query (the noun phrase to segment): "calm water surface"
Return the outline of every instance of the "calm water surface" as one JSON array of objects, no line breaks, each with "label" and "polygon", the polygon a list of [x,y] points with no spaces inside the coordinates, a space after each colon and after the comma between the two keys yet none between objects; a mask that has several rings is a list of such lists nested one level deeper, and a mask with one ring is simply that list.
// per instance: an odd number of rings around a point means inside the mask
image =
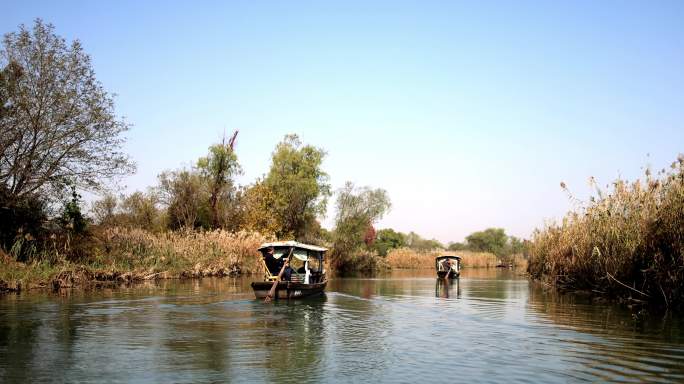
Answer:
[{"label": "calm water surface", "polygon": [[684,382],[684,319],[670,316],[634,320],[630,313],[616,306],[591,304],[572,297],[559,297],[546,294],[511,271],[485,270],[465,270],[459,282],[445,286],[434,278],[432,271],[398,272],[384,278],[340,278],[332,280],[324,297],[293,303],[264,304],[253,299],[248,279],[206,279],[199,281],[169,281],[133,287],[89,292],[75,291],[61,296],[38,294],[0,297],[0,383],[61,382],[408,382],[581,382],[585,381]]}]

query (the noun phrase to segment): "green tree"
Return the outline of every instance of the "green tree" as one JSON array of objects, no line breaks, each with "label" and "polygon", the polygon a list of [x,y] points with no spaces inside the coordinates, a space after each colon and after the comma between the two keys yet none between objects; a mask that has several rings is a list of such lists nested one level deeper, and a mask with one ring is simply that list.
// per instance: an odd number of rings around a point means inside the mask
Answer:
[{"label": "green tree", "polygon": [[444,245],[436,239],[425,239],[421,237],[421,236],[414,232],[410,232],[406,236],[406,244],[409,248],[421,251],[428,251],[436,249],[445,249]]},{"label": "green tree", "polygon": [[328,175],[321,168],[325,153],[322,149],[309,145],[303,145],[296,134],[285,135],[284,140],[279,143],[272,155],[272,160],[269,172],[259,187],[266,189],[261,195],[266,198],[260,200],[267,205],[261,214],[273,216],[278,224],[275,234],[279,238],[292,237],[299,239],[307,232],[307,226],[315,222],[316,218],[325,214],[328,199],[331,194]]},{"label": "green tree", "polygon": [[37,194],[46,199],[55,200],[65,195],[71,183],[80,189],[99,189],[107,180],[133,172],[134,166],[129,157],[120,151],[124,140],[121,134],[128,129],[127,123],[115,116],[113,99],[96,79],[90,59],[77,40],[67,46],[64,39],[54,34],[54,27],[37,19],[31,31],[21,24],[18,33],[5,34],[0,55],[0,67],[2,71],[0,130],[0,182],[8,192],[9,199],[18,199],[29,194]]},{"label": "green tree", "polygon": [[450,242],[447,249],[450,251],[453,251],[468,250],[468,245],[464,243],[458,242],[452,242],[451,244]]},{"label": "green tree", "polygon": [[161,213],[158,207],[158,197],[153,193],[145,193],[137,191],[128,196],[122,196],[122,200],[119,205],[121,210],[119,221],[128,226],[150,230],[155,230],[160,229]]},{"label": "green tree", "polygon": [[101,199],[94,202],[92,204],[90,212],[96,224],[108,226],[115,224],[115,216],[118,205],[118,199],[114,194],[106,193]]},{"label": "green tree", "polygon": [[203,222],[207,224],[209,215],[208,210],[209,193],[202,178],[198,173],[191,170],[183,169],[185,170],[167,171],[159,175],[159,183],[158,190],[161,203],[166,206],[169,224],[172,229],[177,229],[181,228],[192,229],[202,226]]},{"label": "green tree", "polygon": [[384,229],[378,230],[376,235],[376,239],[373,246],[380,256],[386,256],[389,250],[404,247],[406,244],[406,235],[388,228],[389,229]]},{"label": "green tree", "polygon": [[334,250],[332,261],[335,267],[342,270],[349,269],[347,265],[354,257],[354,253],[364,246],[364,236],[372,225],[384,216],[391,206],[390,200],[386,191],[382,189],[372,189],[365,187],[356,189],[350,181],[337,192],[335,229],[333,235],[333,246]]},{"label": "green tree", "polygon": [[197,163],[197,168],[207,181],[209,190],[209,204],[211,215],[211,227],[215,228],[224,227],[227,225],[222,218],[226,219],[226,215],[221,215],[221,205],[228,209],[232,202],[236,201],[236,194],[237,190],[234,184],[233,177],[241,172],[241,168],[238,162],[234,149],[235,142],[238,132],[236,130],[228,141],[224,135],[223,142],[210,146],[208,155],[199,159]]},{"label": "green tree", "polygon": [[64,205],[63,213],[60,221],[63,227],[76,234],[81,234],[85,232],[87,225],[87,221],[81,211],[80,204],[81,196],[76,192],[76,188],[73,184],[71,187],[71,197]]},{"label": "green tree", "polygon": [[254,184],[246,188],[242,205],[244,212],[243,216],[245,229],[251,230],[270,235],[279,232],[281,227],[279,219],[273,212],[275,204],[275,198],[272,190],[267,187],[263,180],[258,179]]},{"label": "green tree", "polygon": [[507,253],[511,255],[518,254],[523,254],[525,249],[524,242],[520,239],[514,236],[510,236],[507,243]]},{"label": "green tree", "polygon": [[482,231],[474,232],[466,238],[469,248],[474,251],[491,252],[498,256],[504,256],[506,253],[506,246],[508,241],[508,237],[505,233],[505,230],[501,228],[489,228]]}]

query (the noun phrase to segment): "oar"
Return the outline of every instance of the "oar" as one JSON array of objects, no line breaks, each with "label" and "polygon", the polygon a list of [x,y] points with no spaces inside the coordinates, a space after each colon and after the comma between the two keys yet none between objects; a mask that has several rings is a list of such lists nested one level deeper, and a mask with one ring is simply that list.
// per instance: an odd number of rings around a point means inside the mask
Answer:
[{"label": "oar", "polygon": [[288,256],[275,281],[272,287],[269,292],[265,298],[264,302],[269,303],[274,295],[278,284],[285,270],[285,269],[288,265],[294,249],[294,247],[291,247]]}]

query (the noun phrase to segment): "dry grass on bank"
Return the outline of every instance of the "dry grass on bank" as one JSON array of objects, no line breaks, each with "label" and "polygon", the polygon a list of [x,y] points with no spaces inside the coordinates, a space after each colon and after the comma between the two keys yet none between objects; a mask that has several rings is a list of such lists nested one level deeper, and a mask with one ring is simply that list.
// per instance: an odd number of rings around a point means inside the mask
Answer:
[{"label": "dry grass on bank", "polygon": [[164,272],[179,273],[191,271],[206,271],[215,273],[233,274],[261,272],[257,249],[267,238],[257,233],[249,232],[241,232],[233,233],[219,230],[198,232],[191,231],[181,232],[167,232],[156,234],[137,229],[112,228],[104,231],[99,237],[102,246],[106,251],[97,253],[94,257],[95,264],[105,267],[109,266],[119,269],[144,270],[150,273]]},{"label": "dry grass on bank", "polygon": [[153,233],[139,229],[117,228],[97,229],[88,240],[89,255],[77,261],[68,260],[56,250],[48,254],[44,253],[26,263],[15,262],[9,255],[0,255],[0,290],[13,290],[37,287],[65,287],[85,285],[92,282],[125,282],[148,279],[217,276],[258,273],[263,272],[256,249],[262,243],[271,239],[257,233],[249,232],[232,233],[224,231]]},{"label": "dry grass on bank", "polygon": [[669,172],[661,171],[656,178],[647,172],[645,178],[631,183],[621,180],[614,181],[611,192],[598,190],[598,195],[586,204],[567,214],[560,224],[551,224],[536,232],[533,237],[529,270],[531,275],[553,286],[570,290],[585,290],[604,296],[660,304],[670,307],[684,307],[684,199],[684,156],[680,155]]},{"label": "dry grass on bank", "polygon": [[[435,267],[435,257],[453,253],[443,251],[425,252],[421,253],[407,248],[391,249],[386,258],[387,262],[392,268],[401,269],[427,269]],[[462,263],[463,267],[494,267],[498,264],[499,260],[494,254],[483,252],[459,251],[452,254],[462,256]]]},{"label": "dry grass on bank", "polygon": [[515,268],[523,271],[527,271],[528,267],[528,259],[527,259],[521,254],[516,254],[512,256],[512,261],[511,261]]}]

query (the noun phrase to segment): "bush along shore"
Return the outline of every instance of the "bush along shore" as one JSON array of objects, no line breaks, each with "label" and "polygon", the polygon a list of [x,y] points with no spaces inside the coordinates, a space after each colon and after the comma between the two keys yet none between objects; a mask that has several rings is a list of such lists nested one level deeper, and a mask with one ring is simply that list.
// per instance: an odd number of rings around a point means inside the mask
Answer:
[{"label": "bush along shore", "polygon": [[[254,232],[242,232],[232,233],[220,230],[210,231],[187,231],[155,233],[139,229],[113,227],[95,229],[87,236],[58,242],[59,247],[47,248],[28,256],[25,262],[17,261],[12,254],[0,254],[0,291],[9,292],[40,288],[52,289],[97,286],[158,279],[183,278],[196,278],[214,276],[233,276],[263,272],[256,249],[262,243],[271,239]],[[19,244],[14,248],[29,246]]]},{"label": "bush along shore", "polygon": [[529,271],[532,277],[561,290],[582,291],[604,298],[626,302],[631,305],[669,308],[681,311],[684,306],[684,155],[680,155],[669,170],[662,170],[655,176],[647,169],[644,179],[633,181],[616,180],[608,193],[597,188],[597,195],[587,203],[568,213],[559,224],[552,224],[534,233],[530,250]]}]

